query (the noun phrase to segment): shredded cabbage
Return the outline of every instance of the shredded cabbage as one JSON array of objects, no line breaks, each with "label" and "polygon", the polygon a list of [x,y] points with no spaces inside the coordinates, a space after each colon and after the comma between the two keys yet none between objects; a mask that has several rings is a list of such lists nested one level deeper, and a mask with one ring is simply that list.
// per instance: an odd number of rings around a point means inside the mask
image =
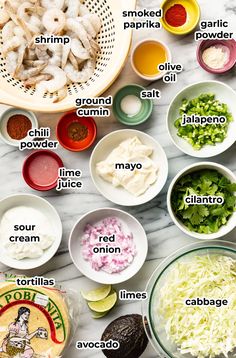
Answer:
[{"label": "shredded cabbage", "polygon": [[[165,278],[165,283],[160,290],[157,313],[163,320],[168,339],[175,343],[182,354],[190,353],[192,356],[201,358],[208,357],[212,358],[224,353],[225,357],[236,348],[236,261],[230,257],[212,254],[212,255],[195,256],[190,259],[180,261],[175,264]],[[211,306],[187,306],[185,302],[188,299],[194,299],[198,297],[210,299],[224,299],[228,300],[228,305],[219,307]]]}]

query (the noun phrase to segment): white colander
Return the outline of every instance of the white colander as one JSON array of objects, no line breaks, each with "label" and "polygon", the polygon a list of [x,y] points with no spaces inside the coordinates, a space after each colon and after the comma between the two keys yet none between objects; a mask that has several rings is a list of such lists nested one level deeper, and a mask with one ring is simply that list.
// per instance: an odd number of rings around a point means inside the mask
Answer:
[{"label": "white colander", "polygon": [[115,80],[123,67],[129,51],[132,34],[132,30],[123,30],[124,22],[122,15],[123,10],[135,9],[136,0],[85,0],[84,2],[91,12],[98,14],[102,22],[102,28],[98,37],[98,41],[101,48],[101,52],[98,57],[95,71],[92,77],[85,84],[74,84],[68,85],[67,96],[63,101],[56,103],[51,103],[56,99],[57,95],[46,94],[42,97],[35,93],[35,88],[26,88],[22,82],[13,78],[6,70],[4,58],[0,55],[0,103],[1,103],[40,112],[63,112],[75,108],[75,102],[76,98],[94,97],[103,93]]}]

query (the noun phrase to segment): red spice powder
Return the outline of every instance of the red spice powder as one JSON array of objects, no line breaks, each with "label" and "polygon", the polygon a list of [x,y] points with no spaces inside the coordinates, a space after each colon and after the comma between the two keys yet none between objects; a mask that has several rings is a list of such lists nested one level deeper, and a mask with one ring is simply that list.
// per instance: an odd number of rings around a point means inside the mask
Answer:
[{"label": "red spice powder", "polygon": [[168,24],[173,27],[178,27],[182,26],[186,23],[187,17],[187,13],[185,7],[180,4],[175,4],[167,10],[165,15],[165,19]]},{"label": "red spice powder", "polygon": [[7,131],[9,136],[13,139],[17,140],[21,140],[27,136],[28,131],[32,128],[32,124],[29,118],[23,115],[22,115],[18,114],[20,115],[14,115],[10,117],[7,123]]}]

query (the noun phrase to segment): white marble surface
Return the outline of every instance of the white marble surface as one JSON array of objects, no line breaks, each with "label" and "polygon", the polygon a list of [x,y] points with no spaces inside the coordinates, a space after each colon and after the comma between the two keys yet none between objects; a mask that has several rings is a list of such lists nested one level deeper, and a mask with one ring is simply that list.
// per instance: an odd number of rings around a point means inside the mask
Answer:
[{"label": "white marble surface", "polygon": [[[179,76],[178,84],[164,84],[160,81],[150,84],[149,88],[159,88],[162,92],[162,99],[156,102],[153,114],[149,121],[137,128],[151,135],[161,143],[169,159],[169,174],[167,183],[161,193],[153,200],[147,204],[136,208],[124,208],[130,213],[134,215],[142,224],[148,235],[149,248],[147,260],[140,272],[132,279],[125,283],[117,286],[116,289],[139,290],[144,290],[148,279],[160,261],[176,249],[195,241],[181,233],[172,222],[168,214],[166,206],[166,194],[169,183],[176,173],[187,165],[199,161],[183,154],[173,145],[167,133],[165,121],[168,105],[177,92],[187,85],[198,81],[210,79],[222,80],[236,90],[236,70],[226,75],[219,77],[207,73],[200,68],[196,60],[196,44],[193,40],[193,34],[183,38],[173,36],[164,31],[152,31],[142,30],[134,34],[134,42],[147,37],[154,37],[160,39],[168,44],[172,52],[174,61],[182,63],[185,71]],[[94,284],[80,274],[72,263],[68,251],[68,237],[73,225],[81,215],[88,211],[101,207],[112,207],[113,205],[99,194],[94,187],[89,174],[89,159],[91,151],[80,153],[71,153],[60,148],[58,152],[67,167],[81,169],[83,173],[84,190],[80,192],[67,191],[60,194],[53,192],[45,194],[35,192],[25,185],[21,173],[22,164],[26,153],[0,143],[0,198],[15,193],[33,193],[47,198],[57,209],[62,219],[64,231],[62,243],[57,254],[48,264],[29,274],[45,275],[60,280],[67,289],[72,289],[78,292],[82,289],[88,289]],[[75,340],[98,340],[106,326],[114,319],[124,314],[135,313],[141,313],[140,302],[120,302],[116,308],[106,318],[99,320],[93,320],[86,306],[82,303],[78,331],[65,358],[77,358],[104,357],[101,352],[82,351],[78,352],[75,348]],[[236,27],[236,9],[235,0],[199,0],[203,19],[216,19],[221,17],[230,21],[232,26]],[[112,94],[122,85],[130,83],[144,83],[133,73],[128,59],[127,64],[116,83],[106,92]],[[125,127],[117,123],[113,117],[106,119],[98,119],[98,139],[110,132]],[[225,153],[211,160],[225,165],[236,173],[236,144]],[[59,115],[39,115],[41,126],[46,124],[54,128]],[[160,0],[139,0],[139,6],[158,7]],[[150,344],[142,357],[147,358],[157,357]],[[227,240],[236,241],[236,230],[227,237]],[[0,270],[14,272],[1,264]]]}]

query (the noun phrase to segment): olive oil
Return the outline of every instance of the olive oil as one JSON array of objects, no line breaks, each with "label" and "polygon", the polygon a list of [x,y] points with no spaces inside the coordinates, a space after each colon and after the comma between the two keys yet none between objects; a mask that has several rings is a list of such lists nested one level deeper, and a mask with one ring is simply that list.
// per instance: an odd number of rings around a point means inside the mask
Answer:
[{"label": "olive oil", "polygon": [[141,43],[136,49],[133,56],[133,62],[136,69],[141,75],[146,76],[152,77],[156,76],[162,72],[158,69],[158,64],[164,63],[168,60],[168,56],[166,50],[162,44],[154,41],[146,41],[148,42]]}]

